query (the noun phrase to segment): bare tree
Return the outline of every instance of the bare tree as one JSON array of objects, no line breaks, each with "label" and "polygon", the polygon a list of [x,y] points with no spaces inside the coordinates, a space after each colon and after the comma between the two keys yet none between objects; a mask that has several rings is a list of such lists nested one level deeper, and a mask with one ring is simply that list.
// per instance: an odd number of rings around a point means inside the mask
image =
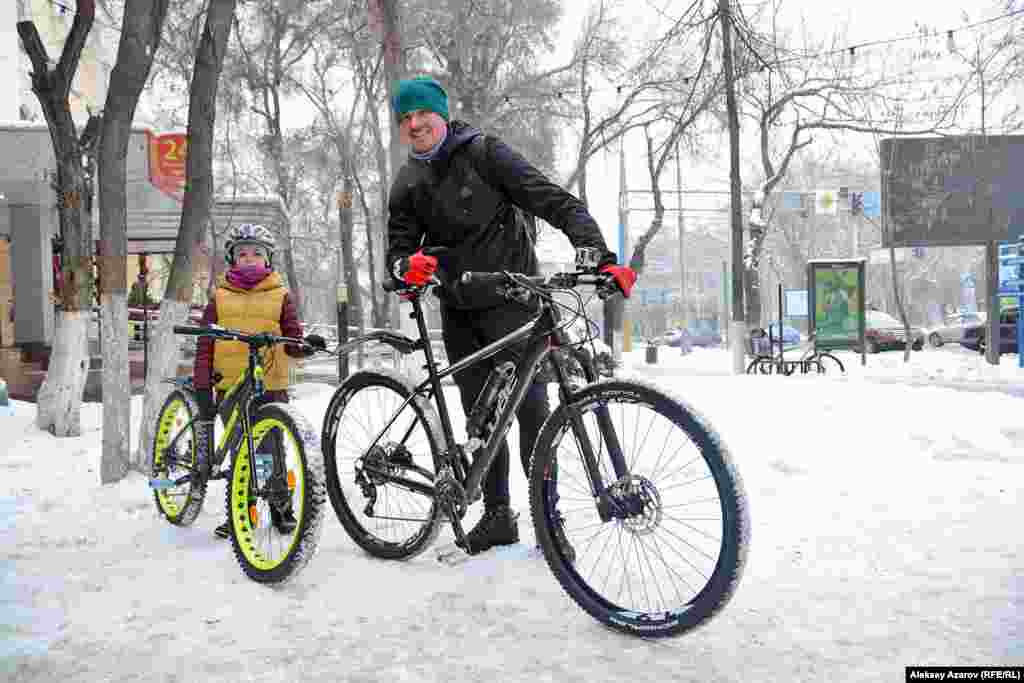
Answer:
[{"label": "bare tree", "polygon": [[[813,133],[888,134],[920,135],[947,131],[957,126],[957,116],[966,88],[960,87],[945,101],[917,86],[919,78],[913,71],[861,71],[850,64],[847,51],[836,49],[840,36],[833,37],[831,44],[806,44],[803,53],[818,53],[812,60],[786,48],[787,37],[777,34],[761,35],[743,20],[737,32],[745,65],[747,87],[743,93],[744,113],[757,125],[759,165],[754,205],[764,210],[776,205],[773,195],[786,178],[792,162],[800,152],[814,143]],[[742,254],[745,320],[748,325],[759,326],[762,306],[759,271],[764,244],[773,229],[773,215],[762,213],[759,220],[751,222],[749,240],[744,242]],[[893,126],[892,121],[909,108],[915,108],[922,122],[912,131]]]},{"label": "bare tree", "polygon": [[503,0],[448,0],[442,8],[430,0],[408,4],[410,40],[416,40],[414,53],[416,70],[430,74],[447,87],[452,116],[497,134],[541,168],[552,172],[557,134],[554,117],[567,103],[565,95],[572,90],[573,60],[547,68],[540,67],[538,55],[553,50],[552,33],[561,15],[561,8],[557,0],[525,0],[518,2]]},{"label": "bare tree", "polygon": [[326,36],[343,17],[337,1],[325,3],[251,3],[235,18],[234,43],[239,49],[227,66],[229,74],[246,84],[250,100],[250,108],[263,121],[265,128],[260,139],[260,148],[268,163],[276,194],[281,198],[287,214],[285,224],[280,227],[287,245],[281,250],[287,277],[295,296],[298,315],[303,318],[304,302],[293,251],[292,210],[296,180],[287,160],[286,141],[282,118],[282,107],[286,98],[297,91],[303,61],[315,45]]},{"label": "bare tree", "polygon": [[177,341],[172,328],[186,319],[194,289],[193,266],[210,219],[213,199],[213,143],[218,85],[227,47],[228,38],[237,0],[210,0],[201,37],[196,52],[194,73],[190,89],[188,134],[189,150],[186,161],[186,189],[180,225],[172,264],[150,355],[138,449],[132,465],[144,471],[153,437],[155,414],[166,391],[160,381],[163,376],[175,375],[180,355]]},{"label": "bare tree", "polygon": [[69,95],[83,49],[95,18],[95,0],[78,0],[71,29],[65,41],[59,62],[51,69],[48,54],[32,20],[18,22],[17,31],[32,64],[32,88],[39,101],[51,135],[57,169],[54,185],[58,209],[62,265],[58,296],[62,309],[59,315],[49,369],[37,397],[37,426],[59,436],[78,436],[81,432],[80,407],[88,369],[87,354],[87,330],[90,314],[93,287],[91,214],[92,192],[91,174],[99,120],[91,117],[80,138],[70,111]]},{"label": "bare tree", "polygon": [[103,438],[100,474],[102,483],[118,481],[125,475],[130,458],[130,386],[127,339],[120,331],[128,328],[127,303],[127,210],[126,206],[127,152],[135,110],[160,42],[160,35],[169,0],[137,0],[126,6],[117,58],[112,73],[104,109],[99,154],[98,182],[100,202],[101,256],[99,260],[101,276],[100,297],[101,328],[103,337]]},{"label": "bare tree", "polygon": [[[338,174],[341,186],[338,191],[337,202],[339,223],[338,242],[340,258],[340,269],[348,295],[348,303],[358,326],[363,327],[363,297],[359,283],[359,274],[354,255],[354,227],[353,210],[356,194],[359,194],[361,204],[366,205],[366,190],[359,178],[361,162],[357,151],[364,146],[368,126],[366,120],[360,121],[358,117],[366,112],[364,100],[367,90],[361,81],[362,75],[357,72],[352,74],[354,95],[351,99],[347,112],[341,113],[335,103],[336,86],[331,84],[336,75],[335,68],[344,64],[340,51],[335,48],[324,51],[314,50],[313,71],[316,76],[312,83],[301,86],[307,98],[317,111],[320,125],[324,128],[325,140],[332,148],[339,167]],[[373,256],[368,266],[371,281],[375,280]],[[368,239],[369,253],[373,255],[372,240]]]},{"label": "bare tree", "polygon": [[[663,109],[668,98],[664,97],[664,89],[672,84],[679,76],[670,74],[660,76],[645,67],[653,62],[647,54],[641,58],[636,66],[628,68],[624,65],[623,40],[618,23],[612,16],[604,0],[600,0],[584,20],[574,59],[579,109],[566,113],[566,121],[580,125],[573,166],[569,171],[564,184],[569,191],[577,187],[580,200],[587,204],[587,164],[597,153],[614,145],[628,132],[651,122]],[[595,81],[601,79],[617,83],[615,105],[603,112],[594,102]],[[659,44],[651,49],[661,49]],[[655,99],[645,99],[649,95]]]}]

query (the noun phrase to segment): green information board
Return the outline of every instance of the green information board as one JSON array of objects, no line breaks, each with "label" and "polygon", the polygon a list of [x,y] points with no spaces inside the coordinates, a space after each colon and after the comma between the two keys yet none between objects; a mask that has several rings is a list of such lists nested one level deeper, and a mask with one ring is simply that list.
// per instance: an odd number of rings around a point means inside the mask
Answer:
[{"label": "green information board", "polygon": [[808,262],[808,286],[811,316],[810,329],[814,334],[815,346],[820,349],[863,349],[865,314],[865,262],[862,258],[830,261],[819,260]]}]

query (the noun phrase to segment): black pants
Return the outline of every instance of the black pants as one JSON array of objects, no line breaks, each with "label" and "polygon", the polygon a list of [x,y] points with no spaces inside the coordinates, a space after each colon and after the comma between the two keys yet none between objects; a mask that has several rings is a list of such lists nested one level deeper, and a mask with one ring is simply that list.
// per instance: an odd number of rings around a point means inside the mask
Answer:
[{"label": "black pants", "polygon": [[[502,337],[525,324],[536,315],[534,311],[515,304],[482,310],[460,310],[442,306],[443,338],[449,362],[456,362]],[[550,411],[548,402],[546,385],[535,382],[530,388],[517,413],[519,429],[520,457],[524,473],[529,477],[529,468],[533,447],[540,430]],[[491,370],[505,361],[517,362],[526,347],[523,343],[503,351],[490,359],[475,364],[455,374],[455,381],[459,389],[464,412],[468,416]],[[510,503],[509,483],[510,459],[507,441],[503,440],[484,482],[483,493],[485,507],[489,509]]]}]

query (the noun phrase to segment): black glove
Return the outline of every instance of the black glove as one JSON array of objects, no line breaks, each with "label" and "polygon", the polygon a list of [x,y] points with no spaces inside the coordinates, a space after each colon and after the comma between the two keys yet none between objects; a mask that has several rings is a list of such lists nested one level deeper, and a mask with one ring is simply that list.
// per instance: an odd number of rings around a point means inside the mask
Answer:
[{"label": "black glove", "polygon": [[213,389],[197,389],[195,397],[199,410],[199,420],[204,421],[210,421],[214,420],[216,413],[215,405],[213,395]]},{"label": "black glove", "polygon": [[327,347],[325,339],[321,336],[316,334],[310,334],[305,337],[305,343],[311,347],[318,351],[326,351]]}]

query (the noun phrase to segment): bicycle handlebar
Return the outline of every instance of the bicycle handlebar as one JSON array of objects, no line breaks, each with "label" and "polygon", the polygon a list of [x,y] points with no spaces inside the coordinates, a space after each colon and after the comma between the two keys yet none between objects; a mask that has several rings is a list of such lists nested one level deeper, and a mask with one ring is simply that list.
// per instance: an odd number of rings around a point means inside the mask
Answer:
[{"label": "bicycle handlebar", "polygon": [[237,341],[256,347],[263,347],[281,343],[290,344],[312,348],[305,340],[295,338],[278,336],[267,333],[249,334],[240,331],[217,327],[200,327],[175,325],[173,329],[175,334],[213,337],[219,339]]},{"label": "bicycle handlebar", "polygon": [[[549,276],[531,276],[519,273],[500,271],[492,272],[464,271],[459,279],[460,284],[486,287],[517,286],[535,290],[542,289],[559,289],[574,288],[580,285],[588,285],[595,286],[599,297],[603,299],[620,292],[613,276],[607,273],[597,273],[586,271],[556,273]],[[431,277],[431,281],[425,285],[410,285],[391,279],[384,280],[381,287],[387,292],[408,292],[417,293],[431,286],[443,286],[442,282],[436,275]]]},{"label": "bicycle handlebar", "polygon": [[530,276],[518,273],[504,272],[481,272],[467,271],[462,274],[461,282],[468,285],[491,286],[497,287],[505,285],[514,286],[518,285],[531,289],[560,289],[573,288],[580,285],[591,285],[597,287],[599,297],[605,298],[619,292],[618,287],[612,275],[605,273],[596,273],[585,271],[556,273],[549,276]]}]

